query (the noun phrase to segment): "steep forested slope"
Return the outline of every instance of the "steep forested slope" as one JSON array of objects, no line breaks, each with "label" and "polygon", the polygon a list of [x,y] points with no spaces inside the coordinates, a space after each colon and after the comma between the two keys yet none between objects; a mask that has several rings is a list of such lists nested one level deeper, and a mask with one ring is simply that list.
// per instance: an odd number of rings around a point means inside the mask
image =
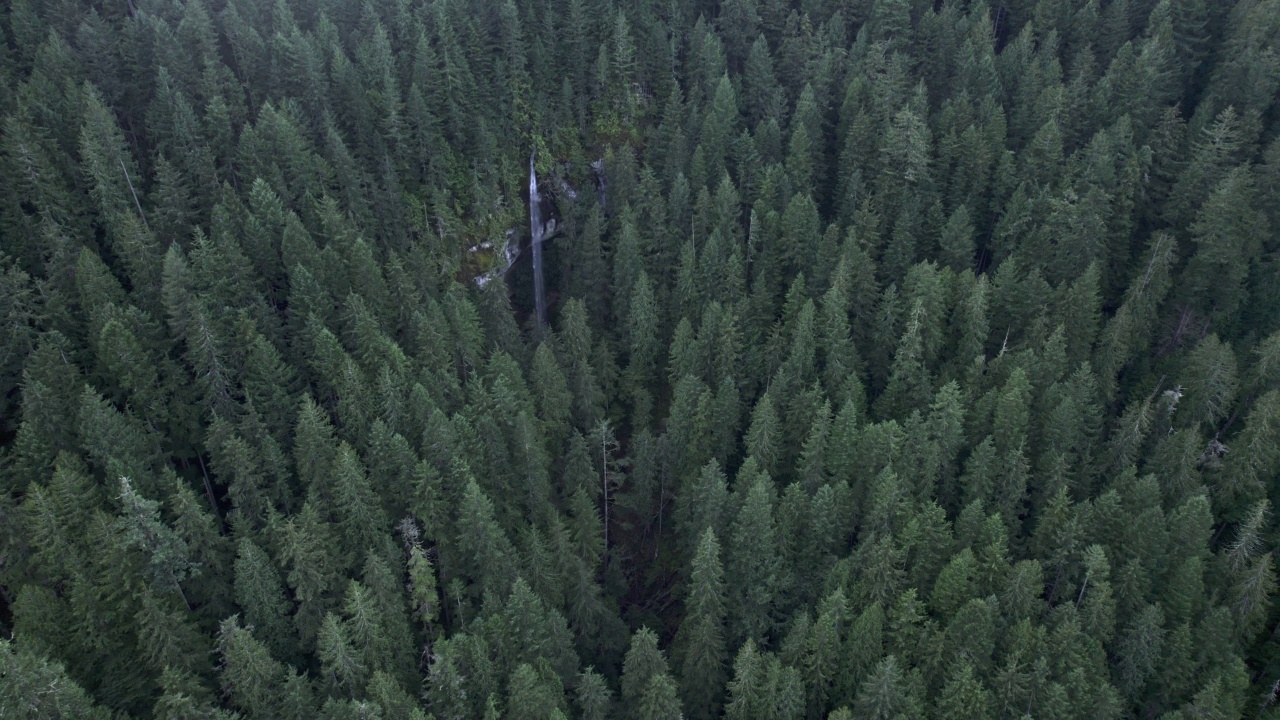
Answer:
[{"label": "steep forested slope", "polygon": [[[1220,718],[1280,716],[1275,561],[1280,448],[1280,0],[9,0],[0,11],[0,672],[0,717],[581,719]],[[526,235],[531,155],[554,230],[544,247],[549,325],[538,325],[526,256],[502,272]]]}]

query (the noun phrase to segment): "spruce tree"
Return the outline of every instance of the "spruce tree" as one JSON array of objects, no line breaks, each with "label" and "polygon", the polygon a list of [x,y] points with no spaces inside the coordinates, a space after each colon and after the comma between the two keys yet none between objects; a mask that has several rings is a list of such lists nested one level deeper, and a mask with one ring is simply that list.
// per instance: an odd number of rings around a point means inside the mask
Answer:
[{"label": "spruce tree", "polygon": [[693,559],[686,614],[676,637],[676,656],[684,704],[695,717],[709,718],[718,716],[722,689],[725,681],[727,654],[725,643],[724,581],[720,558],[720,547],[714,530],[708,527],[702,535]]},{"label": "spruce tree", "polygon": [[769,477],[757,468],[746,465],[739,472],[735,486],[735,504],[739,509],[729,529],[730,542],[725,563],[728,576],[736,579],[728,594],[729,637],[736,642],[750,639],[761,640],[773,629],[776,596],[780,588],[781,569],[773,515],[774,496]]},{"label": "spruce tree", "polygon": [[646,627],[638,630],[633,634],[623,663],[621,681],[621,698],[630,715],[637,718],[642,718],[641,709],[643,700],[654,678],[668,676],[668,666],[663,653],[659,650],[656,635]]},{"label": "spruce tree", "polygon": [[108,709],[97,706],[83,688],[70,679],[60,663],[53,662],[30,650],[15,647],[7,638],[0,647],[0,665],[7,679],[1,695],[5,706],[14,709],[17,717],[43,718],[48,717],[79,717],[88,719],[107,718],[112,715]]},{"label": "spruce tree", "polygon": [[271,651],[273,656],[282,661],[293,659],[295,643],[292,629],[288,622],[288,614],[291,609],[280,574],[267,554],[249,539],[243,539],[239,545],[235,566],[236,601],[244,614],[244,621]]}]

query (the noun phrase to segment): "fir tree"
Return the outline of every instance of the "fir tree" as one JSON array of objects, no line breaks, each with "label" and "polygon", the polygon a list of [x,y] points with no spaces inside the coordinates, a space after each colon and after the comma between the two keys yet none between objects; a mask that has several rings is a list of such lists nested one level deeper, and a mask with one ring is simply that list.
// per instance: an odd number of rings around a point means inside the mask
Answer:
[{"label": "fir tree", "polygon": [[654,678],[668,676],[668,666],[665,658],[658,648],[656,635],[647,628],[642,628],[633,634],[623,664],[621,680],[621,698],[632,716],[642,718],[642,704]]},{"label": "fir tree", "polygon": [[265,552],[247,538],[240,542],[235,565],[236,600],[244,615],[245,622],[279,660],[286,661],[292,658],[294,645],[293,632],[288,622],[290,607],[279,572]]},{"label": "fir tree", "polygon": [[729,577],[736,578],[727,602],[730,636],[736,640],[761,639],[773,628],[776,595],[779,589],[781,571],[773,515],[773,492],[768,475],[745,464],[737,476],[735,504],[739,511],[730,526],[730,544],[725,565]]},{"label": "fir tree", "polygon": [[708,527],[701,537],[693,560],[686,614],[676,639],[678,665],[685,705],[696,717],[717,717],[720,703],[720,693],[725,681],[726,653],[724,630],[725,618],[723,576],[720,560],[720,548],[714,530]]}]

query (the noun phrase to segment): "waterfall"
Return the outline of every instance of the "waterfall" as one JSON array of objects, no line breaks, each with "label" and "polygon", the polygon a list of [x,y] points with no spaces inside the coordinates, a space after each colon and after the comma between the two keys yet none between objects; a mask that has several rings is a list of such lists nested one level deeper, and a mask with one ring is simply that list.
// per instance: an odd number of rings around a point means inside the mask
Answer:
[{"label": "waterfall", "polygon": [[530,162],[529,187],[529,204],[532,256],[536,315],[539,328],[546,326],[546,312],[544,282],[542,264],[542,244],[544,233],[544,227],[541,217],[541,203],[538,191],[536,172],[534,166],[534,155],[531,155]]}]

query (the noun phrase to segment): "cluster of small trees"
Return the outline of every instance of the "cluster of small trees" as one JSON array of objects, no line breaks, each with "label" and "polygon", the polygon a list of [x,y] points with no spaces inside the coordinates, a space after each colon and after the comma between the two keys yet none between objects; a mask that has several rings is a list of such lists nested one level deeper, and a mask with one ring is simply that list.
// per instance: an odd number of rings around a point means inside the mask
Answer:
[{"label": "cluster of small trees", "polygon": [[[1280,486],[1280,2],[1184,0],[502,0],[133,0],[10,0],[0,12],[0,623],[0,715],[27,718],[570,719],[1229,718],[1279,715],[1274,507]],[[522,195],[531,147],[564,231],[547,247],[552,324],[535,328],[520,287],[471,283],[471,248],[526,224]],[[597,158],[608,182],[592,193]]]}]

